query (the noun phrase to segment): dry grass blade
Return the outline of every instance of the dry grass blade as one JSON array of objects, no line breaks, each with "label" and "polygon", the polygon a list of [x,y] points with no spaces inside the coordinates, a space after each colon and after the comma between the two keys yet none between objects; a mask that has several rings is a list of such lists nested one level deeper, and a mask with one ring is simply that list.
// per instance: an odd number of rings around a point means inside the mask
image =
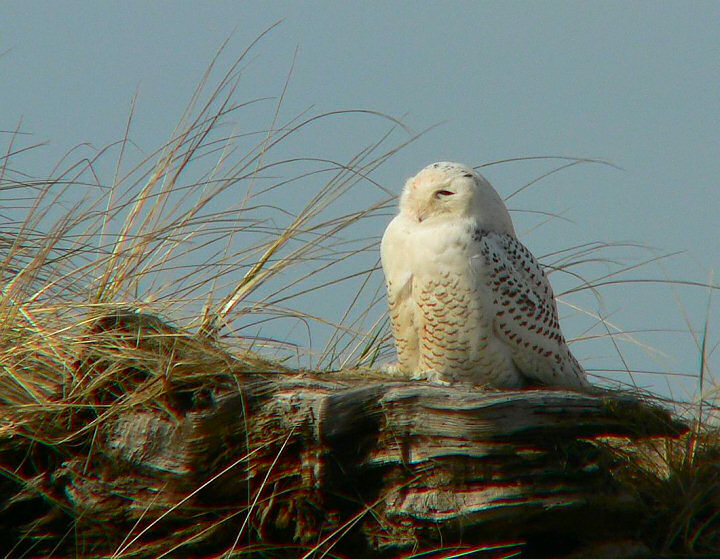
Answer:
[{"label": "dry grass blade", "polygon": [[[203,302],[220,293],[219,311],[224,324],[237,304],[267,285],[269,290],[236,314],[251,323],[263,314],[323,321],[276,304],[317,290],[312,273],[304,272],[294,281],[272,287],[268,282],[285,274],[291,266],[331,269],[333,256],[345,250],[348,259],[359,252],[339,235],[375,211],[375,207],[350,214],[337,210],[338,202],[359,183],[371,184],[387,203],[387,193],[371,175],[403,145],[384,148],[399,121],[369,110],[334,111],[312,116],[299,115],[278,126],[287,81],[267,129],[223,137],[220,132],[226,119],[261,102],[236,103],[237,69],[249,49],[235,61],[205,101],[201,101],[216,58],[192,98],[182,124],[164,146],[148,156],[136,157],[131,140],[134,101],[122,140],[76,162],[67,162],[77,150],[70,151],[45,179],[31,179],[15,171],[10,161],[37,146],[17,147],[24,134],[19,129],[12,135],[0,168],[0,185],[16,201],[12,220],[0,232],[0,269],[2,273],[0,359],[0,405],[3,415],[0,432],[9,446],[2,447],[3,489],[16,488],[19,496],[4,510],[14,510],[27,500],[39,509],[41,517],[26,525],[22,536],[11,545],[30,554],[44,544],[33,540],[45,530],[54,554],[70,548],[89,553],[103,546],[104,534],[95,514],[76,514],[84,483],[100,483],[99,463],[105,459],[108,429],[134,414],[158,414],[162,421],[176,421],[188,404],[183,398],[202,402],[204,386],[238,388],[235,375],[284,370],[284,366],[259,358],[251,350],[243,350],[239,361],[198,337],[134,311],[152,308],[167,316],[178,316],[177,308],[187,308],[184,324],[198,323]],[[131,556],[154,548],[151,542],[158,527],[183,515],[184,506],[194,515],[196,498],[241,463],[245,469],[258,449],[235,459],[179,498],[148,482],[148,494],[127,494],[127,501],[141,512],[114,547],[114,556]],[[284,142],[327,119],[344,117],[389,120],[391,131],[342,163],[318,156],[288,157],[283,154]],[[296,216],[262,199],[299,184],[315,192]],[[194,531],[179,530],[175,546],[202,545],[222,526],[205,511],[208,520]],[[59,468],[78,483],[68,494],[57,493],[46,475]],[[235,204],[227,204],[228,189],[246,184],[247,194]],[[241,512],[245,530],[263,487]],[[108,187],[102,179],[105,160],[117,153]],[[238,275],[243,279],[232,290],[217,280]],[[239,155],[235,141],[248,147]],[[238,235],[248,240],[236,249]],[[67,528],[66,521],[84,526]],[[276,225],[289,215],[289,224]],[[289,176],[271,176],[279,170]]]}]

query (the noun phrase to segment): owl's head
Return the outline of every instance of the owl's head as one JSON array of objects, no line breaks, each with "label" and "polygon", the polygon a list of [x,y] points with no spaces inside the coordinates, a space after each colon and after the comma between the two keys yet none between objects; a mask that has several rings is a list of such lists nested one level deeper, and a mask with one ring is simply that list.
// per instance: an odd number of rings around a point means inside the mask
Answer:
[{"label": "owl's head", "polygon": [[474,218],[480,227],[489,231],[514,235],[514,230],[510,216],[501,198],[487,180],[470,167],[459,163],[439,162],[427,166],[406,182],[400,201],[400,211],[419,223],[433,220],[459,218]]}]

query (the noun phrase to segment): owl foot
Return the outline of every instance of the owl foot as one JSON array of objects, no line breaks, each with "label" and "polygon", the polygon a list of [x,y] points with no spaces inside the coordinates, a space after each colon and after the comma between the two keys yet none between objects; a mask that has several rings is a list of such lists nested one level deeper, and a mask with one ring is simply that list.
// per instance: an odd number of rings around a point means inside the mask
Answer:
[{"label": "owl foot", "polygon": [[423,380],[428,382],[432,384],[443,386],[450,386],[452,383],[445,378],[442,374],[437,371],[433,369],[426,370],[416,371],[409,377],[413,380]]},{"label": "owl foot", "polygon": [[409,374],[407,370],[402,369],[399,363],[394,363],[390,364],[381,365],[380,369],[382,372],[392,377],[405,379],[409,379]]}]

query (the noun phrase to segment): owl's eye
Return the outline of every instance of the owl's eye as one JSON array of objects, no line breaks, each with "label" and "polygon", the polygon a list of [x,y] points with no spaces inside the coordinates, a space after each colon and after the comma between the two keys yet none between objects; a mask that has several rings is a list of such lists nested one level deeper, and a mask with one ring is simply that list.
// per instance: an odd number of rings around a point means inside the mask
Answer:
[{"label": "owl's eye", "polygon": [[434,193],[435,198],[439,199],[439,198],[447,196],[450,196],[455,194],[456,193],[448,190],[439,190]]}]

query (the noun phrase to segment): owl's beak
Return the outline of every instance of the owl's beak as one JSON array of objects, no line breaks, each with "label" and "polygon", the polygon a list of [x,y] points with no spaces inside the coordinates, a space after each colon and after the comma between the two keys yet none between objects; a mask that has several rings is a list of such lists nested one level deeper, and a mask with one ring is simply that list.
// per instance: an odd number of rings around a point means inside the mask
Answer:
[{"label": "owl's beak", "polygon": [[417,219],[418,223],[422,223],[426,218],[429,213],[429,209],[426,204],[418,204],[414,212]]}]

